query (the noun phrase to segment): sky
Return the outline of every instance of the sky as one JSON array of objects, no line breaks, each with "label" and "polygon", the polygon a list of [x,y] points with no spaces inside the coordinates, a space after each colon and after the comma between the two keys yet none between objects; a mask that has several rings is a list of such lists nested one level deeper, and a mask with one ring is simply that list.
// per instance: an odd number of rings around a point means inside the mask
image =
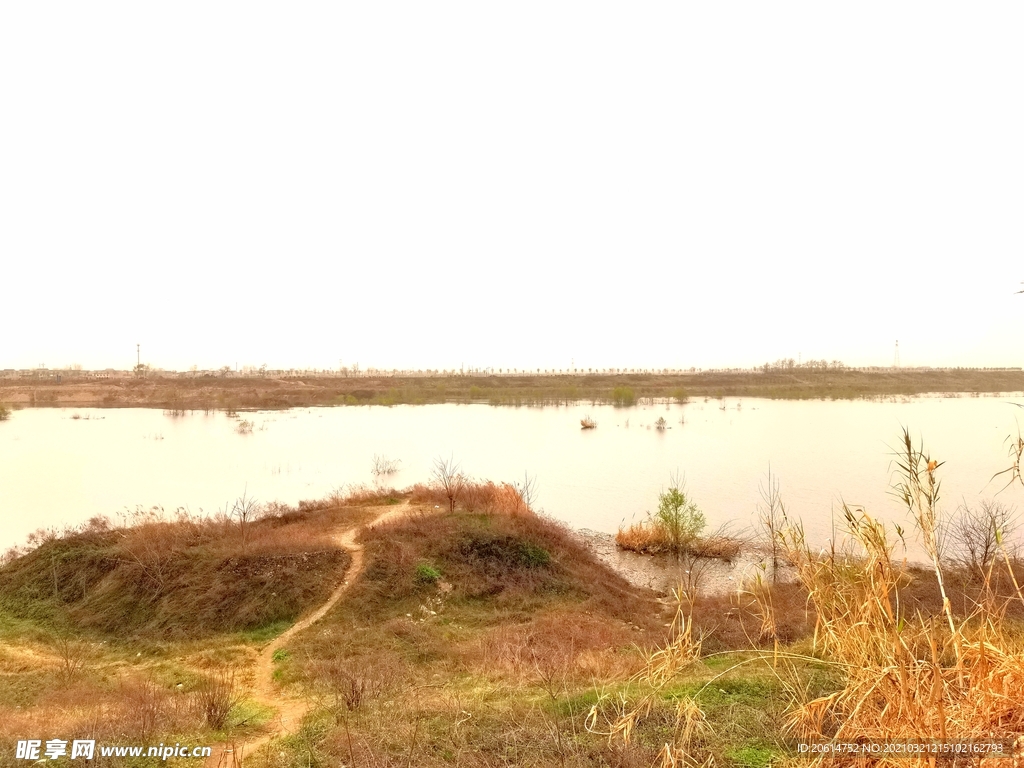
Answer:
[{"label": "sky", "polygon": [[230,366],[427,368],[746,367],[786,357],[891,366],[898,338],[902,365],[1021,366],[1024,285],[1024,5],[1019,3],[879,2],[472,2],[292,3],[240,2],[114,3],[0,3],[0,367],[131,367],[139,342],[144,363],[170,370]]}]

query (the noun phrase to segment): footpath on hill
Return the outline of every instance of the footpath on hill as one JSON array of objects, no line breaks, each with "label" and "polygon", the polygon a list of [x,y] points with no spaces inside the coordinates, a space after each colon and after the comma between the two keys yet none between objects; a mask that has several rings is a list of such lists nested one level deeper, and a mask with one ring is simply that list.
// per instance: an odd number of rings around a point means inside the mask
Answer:
[{"label": "footpath on hill", "polygon": [[274,653],[286,646],[293,637],[322,619],[340,600],[365,570],[364,549],[358,540],[363,531],[396,518],[407,512],[409,505],[407,501],[399,506],[387,509],[364,525],[336,530],[332,537],[334,542],[349,553],[352,559],[344,579],[323,604],[266,645],[257,656],[254,669],[254,683],[250,698],[259,704],[275,711],[274,716],[263,732],[242,742],[232,742],[215,745],[211,755],[205,762],[206,768],[231,768],[241,764],[246,755],[250,755],[272,740],[296,732],[311,704],[301,697],[287,694],[280,690],[273,680]]}]

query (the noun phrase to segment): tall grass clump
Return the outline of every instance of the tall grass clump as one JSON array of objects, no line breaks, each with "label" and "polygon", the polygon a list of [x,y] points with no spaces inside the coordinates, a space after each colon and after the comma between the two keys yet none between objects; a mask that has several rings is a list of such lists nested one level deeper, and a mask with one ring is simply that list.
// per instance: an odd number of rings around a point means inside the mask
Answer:
[{"label": "tall grass clump", "polygon": [[[762,526],[766,537],[776,537],[778,548],[769,554],[790,564],[807,597],[808,612],[815,625],[809,648],[782,646],[778,623],[786,618],[772,597],[776,590],[759,576],[739,594],[753,597],[761,624],[759,642],[773,640],[773,647],[762,650],[750,635],[744,657],[703,685],[694,697],[679,697],[672,742],[665,743],[661,765],[702,765],[708,761],[709,725],[702,696],[728,673],[751,663],[769,668],[788,698],[783,715],[785,734],[792,741],[841,743],[1001,742],[1006,748],[1024,733],[1024,635],[1019,619],[1024,597],[1017,574],[1020,565],[1006,543],[1013,516],[1004,509],[983,505],[969,518],[960,517],[969,534],[968,563],[984,584],[973,602],[955,591],[957,611],[950,599],[949,560],[942,555],[949,538],[940,509],[939,461],[933,459],[904,432],[895,464],[894,495],[905,504],[929,563],[923,574],[895,555],[906,543],[904,530],[897,525],[892,531],[860,508],[842,507],[846,538],[822,548],[808,544],[801,525],[787,519],[774,476],[763,486]],[[690,632],[694,592],[681,589],[677,595],[680,607],[667,644],[647,654],[647,669],[635,679],[637,694],[599,700],[586,723],[588,729],[628,745],[641,721],[659,717],[657,703],[665,698],[668,682],[691,674],[696,662],[705,660],[699,637]],[[865,765],[935,766],[936,755],[878,752]],[[849,754],[811,755],[813,765],[852,765]],[[672,493],[662,494],[663,510],[686,509]],[[999,579],[1014,586],[1010,591],[996,589]]]},{"label": "tall grass clump", "polygon": [[9,419],[11,414],[11,410],[4,405],[0,405],[0,421],[5,421]]},{"label": "tall grass clump", "polygon": [[715,763],[707,748],[707,737],[711,731],[706,716],[694,695],[668,696],[669,686],[681,675],[692,669],[702,658],[702,639],[692,629],[693,595],[681,589],[672,591],[677,605],[665,644],[642,651],[644,666],[630,681],[634,687],[632,696],[620,691],[615,700],[607,693],[599,693],[597,701],[590,709],[584,722],[587,732],[607,736],[610,746],[617,743],[627,752],[636,738],[636,732],[643,721],[650,719],[665,699],[675,698],[675,709],[669,740],[665,742],[655,763],[663,768],[710,766]]},{"label": "tall grass clump", "polygon": [[[965,615],[953,614],[940,555],[942,528],[938,507],[940,483],[935,473],[942,463],[934,460],[904,432],[901,449],[895,462],[898,479],[893,488],[915,522],[934,577],[934,588],[941,603],[938,615],[912,614],[900,598],[909,576],[893,560],[896,539],[902,540],[903,532],[897,525],[894,540],[882,525],[862,510],[842,507],[851,546],[815,551],[807,544],[800,525],[789,525],[780,537],[817,617],[812,652],[840,673],[841,686],[827,696],[812,697],[793,686],[794,701],[787,726],[801,739],[847,741],[868,739],[873,741],[998,739],[1012,737],[1024,730],[1024,701],[1019,694],[1024,680],[1024,646],[1020,633],[1004,622],[1008,603],[981,599]],[[907,757],[882,756],[877,763],[907,765]],[[991,580],[996,561],[993,557],[983,578]],[[927,758],[917,756],[911,761],[922,765]],[[1019,588],[1014,599],[1024,600]]]}]

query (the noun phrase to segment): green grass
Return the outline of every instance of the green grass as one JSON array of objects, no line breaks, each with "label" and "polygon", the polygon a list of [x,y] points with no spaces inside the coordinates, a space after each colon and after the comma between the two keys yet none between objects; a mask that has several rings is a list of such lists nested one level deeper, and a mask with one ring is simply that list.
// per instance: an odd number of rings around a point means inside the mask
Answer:
[{"label": "green grass", "polygon": [[[543,706],[559,716],[577,716],[581,713],[585,713],[600,702],[602,693],[613,695],[619,691],[612,691],[606,686],[602,692],[592,688],[587,689],[553,699],[546,697],[543,702]],[[625,685],[621,688],[625,691]]]},{"label": "green grass", "polygon": [[763,677],[727,676],[718,679],[709,684],[702,682],[689,682],[667,688],[661,694],[667,699],[694,698],[708,713],[725,708],[740,706],[760,708],[768,701],[781,695],[783,691],[777,680]]},{"label": "green grass", "polygon": [[774,758],[782,756],[782,752],[769,746],[765,746],[756,742],[745,746],[726,749],[725,754],[733,763],[742,768],[767,768]]},{"label": "green grass", "polygon": [[276,711],[250,699],[245,699],[230,710],[227,725],[227,732],[240,727],[257,727],[271,720],[275,716]]},{"label": "green grass", "polygon": [[435,584],[441,577],[441,572],[436,568],[428,563],[419,563],[416,567],[416,581],[423,584]]},{"label": "green grass", "polygon": [[291,627],[294,622],[291,620],[279,620],[257,627],[245,630],[237,634],[244,642],[256,644],[267,642],[274,639]]}]

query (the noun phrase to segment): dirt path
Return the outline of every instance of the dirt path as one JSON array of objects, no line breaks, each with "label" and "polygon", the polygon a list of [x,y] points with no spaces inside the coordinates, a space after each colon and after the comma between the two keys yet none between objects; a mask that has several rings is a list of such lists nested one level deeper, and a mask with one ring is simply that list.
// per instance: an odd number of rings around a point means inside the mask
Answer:
[{"label": "dirt path", "polygon": [[410,503],[406,502],[399,506],[386,510],[365,525],[339,531],[332,537],[335,543],[349,552],[351,560],[343,581],[317,610],[297,622],[260,651],[254,667],[254,685],[250,698],[261,704],[276,710],[276,715],[267,725],[264,732],[245,741],[214,745],[212,756],[205,761],[205,768],[231,768],[242,765],[244,759],[275,738],[295,732],[309,708],[309,702],[297,696],[282,693],[273,682],[274,653],[287,645],[294,636],[318,621],[335,606],[365,569],[363,546],[356,542],[360,534],[367,529],[391,520],[407,512]]}]

